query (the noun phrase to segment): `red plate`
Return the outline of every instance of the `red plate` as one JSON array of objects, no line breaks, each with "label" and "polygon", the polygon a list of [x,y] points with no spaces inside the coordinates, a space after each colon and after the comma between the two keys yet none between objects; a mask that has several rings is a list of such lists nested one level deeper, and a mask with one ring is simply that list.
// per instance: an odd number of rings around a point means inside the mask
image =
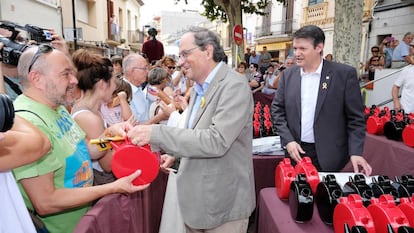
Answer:
[{"label": "red plate", "polygon": [[157,177],[160,167],[157,154],[152,152],[149,148],[149,144],[143,147],[139,147],[132,144],[129,140],[125,140],[122,144],[116,144],[115,142],[111,142],[112,146],[115,150],[111,163],[112,171],[117,178],[127,176],[139,169],[143,172],[132,182],[135,185],[141,185],[150,183]]}]

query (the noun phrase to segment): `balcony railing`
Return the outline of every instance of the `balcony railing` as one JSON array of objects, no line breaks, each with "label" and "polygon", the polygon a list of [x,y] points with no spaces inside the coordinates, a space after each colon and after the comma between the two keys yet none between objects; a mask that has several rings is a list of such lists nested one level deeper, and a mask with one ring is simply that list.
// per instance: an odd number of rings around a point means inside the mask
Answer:
[{"label": "balcony railing", "polygon": [[322,2],[324,3],[317,4],[310,6],[304,8],[303,21],[304,22],[309,22],[325,20],[327,18],[328,2]]},{"label": "balcony railing", "polygon": [[145,33],[137,29],[138,30],[128,30],[128,41],[131,43],[142,43],[144,42],[145,34]]},{"label": "balcony railing", "polygon": [[295,20],[276,21],[271,23],[270,26],[270,31],[268,27],[256,27],[256,38],[268,36],[275,36],[290,35],[293,33],[294,25],[298,21],[294,19]]}]

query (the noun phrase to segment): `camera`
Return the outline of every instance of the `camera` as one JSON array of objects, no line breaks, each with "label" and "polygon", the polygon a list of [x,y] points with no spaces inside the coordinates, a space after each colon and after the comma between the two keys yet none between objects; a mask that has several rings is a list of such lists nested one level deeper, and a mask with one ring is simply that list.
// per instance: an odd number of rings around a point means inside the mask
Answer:
[{"label": "camera", "polygon": [[280,71],[282,71],[286,69],[286,67],[285,66],[281,66],[277,69]]},{"label": "camera", "polygon": [[28,46],[28,45],[16,42],[4,37],[0,37],[0,42],[3,43],[3,48],[1,51],[1,58],[3,63],[12,65],[17,66],[20,56]]},{"label": "camera", "polygon": [[25,29],[29,34],[31,40],[34,40],[39,43],[48,43],[52,41],[51,33],[49,30],[32,25],[28,24],[27,23],[24,27]]},{"label": "camera", "polygon": [[11,129],[13,125],[14,121],[15,114],[12,100],[6,95],[0,93],[0,132],[5,132]]},{"label": "camera", "polygon": [[[8,37],[4,37],[0,36],[0,42],[3,43],[3,49],[0,51],[1,55],[1,61],[6,64],[17,66],[19,58],[26,48],[29,47],[26,43],[22,43],[17,40],[18,36],[20,32],[26,32],[28,38],[27,39],[34,40],[39,43],[48,43],[52,41],[52,37],[50,31],[33,25],[27,24],[23,26],[7,21],[0,21],[0,28],[6,29],[12,33],[12,35]],[[22,30],[20,31],[16,29]]]}]

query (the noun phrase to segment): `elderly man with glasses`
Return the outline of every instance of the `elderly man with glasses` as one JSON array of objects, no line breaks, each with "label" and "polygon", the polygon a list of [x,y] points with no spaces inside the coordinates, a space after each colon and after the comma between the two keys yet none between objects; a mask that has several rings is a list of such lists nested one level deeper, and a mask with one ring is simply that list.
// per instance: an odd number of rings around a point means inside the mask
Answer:
[{"label": "elderly man with glasses", "polygon": [[[21,56],[18,65],[18,71],[23,87],[23,94],[17,97],[14,104],[16,110],[20,110],[17,114],[29,121],[44,133],[52,145],[50,150],[39,160],[13,170],[15,176],[27,207],[38,215],[50,232],[72,232],[79,220],[89,209],[92,201],[111,193],[130,193],[145,189],[149,185],[135,186],[131,183],[141,172],[137,171],[131,175],[120,179],[114,182],[98,186],[92,186],[93,178],[91,159],[99,159],[99,157],[93,157],[91,152],[95,146],[85,141],[85,134],[73,119],[64,105],[71,105],[75,100],[74,90],[78,81],[75,76],[75,70],[69,57],[64,53],[48,45],[41,45],[27,49]],[[123,133],[122,128],[128,123],[119,123],[108,128],[109,131]]]},{"label": "elderly man with glasses", "polygon": [[392,55],[392,59],[391,68],[396,69],[401,68],[410,64],[414,64],[414,61],[410,55],[410,44],[412,43],[414,35],[411,32],[407,32],[404,36],[401,43],[395,48]]},{"label": "elderly man with glasses", "polygon": [[[184,71],[187,77],[195,82],[188,107],[188,115],[186,119],[186,128],[177,128],[164,125],[138,125],[128,130],[128,136],[132,143],[140,146],[150,143],[153,149],[160,149],[173,156],[181,158],[179,169],[177,175],[177,183],[178,201],[187,233],[215,232],[238,233],[247,231],[249,217],[255,207],[255,194],[252,157],[252,127],[253,101],[250,89],[245,79],[238,73],[230,68],[222,61],[224,52],[217,34],[204,28],[193,27],[181,37],[179,48],[180,52],[179,64]],[[161,157],[161,167],[168,166],[170,157]]]},{"label": "elderly man with glasses", "polygon": [[132,91],[132,100],[130,103],[131,110],[135,118],[139,124],[154,124],[164,120],[168,119],[168,115],[166,115],[162,112],[150,118],[149,110],[150,106],[150,102],[147,97],[148,93],[147,86],[147,77],[149,69],[149,65],[146,59],[142,56],[138,54],[130,54],[123,59],[123,67],[124,79],[131,85]]}]

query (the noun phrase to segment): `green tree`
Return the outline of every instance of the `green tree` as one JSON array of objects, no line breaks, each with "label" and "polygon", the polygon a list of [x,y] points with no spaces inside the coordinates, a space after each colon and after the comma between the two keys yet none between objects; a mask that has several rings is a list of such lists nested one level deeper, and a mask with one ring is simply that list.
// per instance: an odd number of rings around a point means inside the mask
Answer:
[{"label": "green tree", "polygon": [[[255,1],[249,0],[202,0],[202,4],[205,9],[202,15],[206,16],[210,21],[219,20],[223,22],[229,22],[230,28],[232,28],[236,25],[239,24],[243,25],[242,20],[242,13],[252,14],[265,15],[264,10],[271,2],[272,0],[259,0]],[[232,46],[233,64],[237,64],[233,61],[236,61],[235,52],[235,45],[233,42]],[[284,4],[286,0],[273,0]],[[240,46],[240,51],[244,51],[244,45]],[[183,0],[187,4],[189,0]],[[175,0],[175,2],[179,2],[181,0]]]}]

